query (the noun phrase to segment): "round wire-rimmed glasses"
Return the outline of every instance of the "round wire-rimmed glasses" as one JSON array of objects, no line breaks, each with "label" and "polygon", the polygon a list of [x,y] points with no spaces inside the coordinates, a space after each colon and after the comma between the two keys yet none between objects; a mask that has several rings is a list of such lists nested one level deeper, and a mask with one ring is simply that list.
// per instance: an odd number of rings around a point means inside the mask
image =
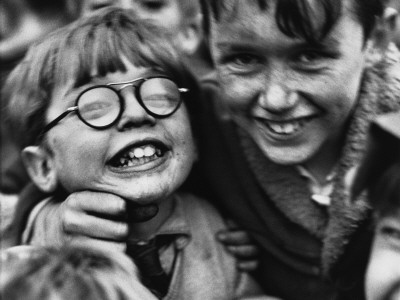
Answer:
[{"label": "round wire-rimmed glasses", "polygon": [[[74,106],[68,108],[61,114],[43,128],[41,136],[56,125],[71,112],[75,112],[81,121],[88,126],[99,130],[108,128],[114,125],[120,118],[125,108],[125,99],[121,96],[120,91],[130,86],[134,87],[135,96],[138,102],[148,114],[156,118],[165,118],[170,116],[178,110],[182,102],[182,98],[180,94],[190,91],[185,88],[179,88],[175,82],[170,78],[165,76],[151,76],[153,77],[139,78],[130,81],[91,86],[80,93],[77,98]],[[117,85],[120,85],[119,89],[112,87]]]}]

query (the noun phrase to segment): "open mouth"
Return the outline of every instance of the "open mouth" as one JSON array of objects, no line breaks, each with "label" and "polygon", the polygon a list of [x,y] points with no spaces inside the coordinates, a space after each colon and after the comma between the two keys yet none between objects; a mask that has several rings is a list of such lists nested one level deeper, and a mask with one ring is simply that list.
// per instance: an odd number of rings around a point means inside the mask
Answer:
[{"label": "open mouth", "polygon": [[120,151],[109,161],[109,165],[116,168],[133,167],[142,165],[156,160],[164,156],[167,151],[169,151],[168,147],[163,143],[159,141],[144,141],[139,144],[137,143],[129,146]]},{"label": "open mouth", "polygon": [[307,116],[309,117],[305,117],[293,119],[289,121],[270,121],[272,120],[259,119],[271,132],[278,135],[287,136],[295,134],[300,131],[303,127],[313,119],[316,117],[314,116]]}]

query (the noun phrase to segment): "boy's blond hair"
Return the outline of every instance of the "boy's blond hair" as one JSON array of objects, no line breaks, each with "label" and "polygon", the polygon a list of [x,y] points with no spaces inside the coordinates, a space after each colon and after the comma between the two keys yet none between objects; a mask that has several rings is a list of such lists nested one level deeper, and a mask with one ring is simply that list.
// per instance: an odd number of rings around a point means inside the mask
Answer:
[{"label": "boy's blond hair", "polygon": [[46,112],[52,100],[55,91],[61,88],[74,89],[89,83],[92,79],[93,73],[100,77],[116,71],[126,72],[123,57],[136,66],[156,69],[172,78],[178,85],[187,87],[190,91],[183,96],[191,100],[186,103],[189,110],[191,105],[199,95],[197,84],[193,77],[181,61],[181,55],[169,41],[168,36],[164,30],[140,19],[131,12],[118,8],[108,8],[90,16],[79,20],[53,33],[42,41],[31,47],[24,59],[11,73],[4,87],[2,97],[8,100],[8,106],[6,112],[7,121],[14,133],[15,140],[22,149],[27,146],[40,143],[42,137],[41,132],[46,124]]}]

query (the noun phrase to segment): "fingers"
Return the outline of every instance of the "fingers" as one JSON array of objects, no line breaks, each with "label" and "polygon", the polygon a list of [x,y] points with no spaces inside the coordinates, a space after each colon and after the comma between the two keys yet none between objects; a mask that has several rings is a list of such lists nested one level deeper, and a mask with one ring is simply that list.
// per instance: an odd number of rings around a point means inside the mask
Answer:
[{"label": "fingers", "polygon": [[108,240],[117,242],[125,240],[128,234],[128,225],[117,218],[125,213],[125,201],[121,198],[112,194],[89,191],[84,191],[71,194],[61,205],[61,212],[60,216],[64,233],[71,236],[84,236],[92,238]]},{"label": "fingers", "polygon": [[65,233],[72,235],[81,235],[90,237],[110,240],[117,241],[121,241],[125,240],[128,234],[128,226],[126,223],[110,220],[103,218],[90,215],[80,211],[72,210],[66,210],[63,217],[62,222],[63,229]]},{"label": "fingers", "polygon": [[259,264],[258,258],[259,252],[259,248],[254,242],[251,237],[246,231],[235,228],[234,224],[230,223],[230,229],[223,231],[219,232],[217,235],[218,240],[223,243],[228,252],[230,252],[237,260],[237,267],[240,271],[244,271],[248,272],[256,270]]},{"label": "fingers", "polygon": [[250,235],[245,231],[243,230],[235,229],[232,229],[228,230],[219,232],[217,236],[219,241],[227,245],[239,245],[248,244],[252,242]]},{"label": "fingers", "polygon": [[228,251],[234,255],[234,256],[242,258],[249,258],[251,259],[257,257],[258,253],[259,255],[259,250],[257,246],[253,245],[241,245],[239,246],[228,246],[226,247]]},{"label": "fingers", "polygon": [[125,212],[125,200],[115,195],[107,193],[103,193],[90,191],[83,191],[71,194],[65,201],[65,205],[74,210],[83,211],[100,214],[110,215],[114,216],[121,215]]},{"label": "fingers", "polygon": [[86,237],[78,236],[71,236],[69,242],[69,244],[73,245],[77,245],[80,247],[90,247],[98,249],[100,249],[107,252],[110,251],[125,252],[126,248],[126,244],[124,243],[119,243],[112,241],[103,240],[97,239],[91,239]]},{"label": "fingers", "polygon": [[239,261],[237,264],[237,268],[239,271],[246,272],[250,272],[254,271],[258,268],[259,264],[259,261],[255,260],[253,261]]}]

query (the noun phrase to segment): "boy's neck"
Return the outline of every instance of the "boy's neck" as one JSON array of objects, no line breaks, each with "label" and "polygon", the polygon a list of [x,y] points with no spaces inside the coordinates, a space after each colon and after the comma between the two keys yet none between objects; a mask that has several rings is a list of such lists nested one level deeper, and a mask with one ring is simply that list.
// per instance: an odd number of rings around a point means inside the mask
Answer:
[{"label": "boy's neck", "polygon": [[173,211],[174,205],[173,197],[169,197],[162,200],[159,205],[159,210],[157,214],[151,219],[145,222],[135,223],[130,223],[129,225],[130,237],[140,240],[146,240],[152,237],[159,229],[165,222],[169,217]]}]

